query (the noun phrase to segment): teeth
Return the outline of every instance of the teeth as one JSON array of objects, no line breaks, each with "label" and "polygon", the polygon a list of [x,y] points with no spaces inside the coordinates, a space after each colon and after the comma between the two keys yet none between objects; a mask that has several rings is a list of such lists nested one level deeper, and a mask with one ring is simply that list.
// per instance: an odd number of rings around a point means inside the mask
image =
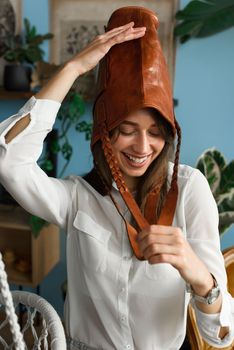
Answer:
[{"label": "teeth", "polygon": [[139,164],[144,162],[148,157],[149,156],[146,156],[142,158],[140,158],[134,157],[130,155],[125,153],[126,156],[132,161]]}]

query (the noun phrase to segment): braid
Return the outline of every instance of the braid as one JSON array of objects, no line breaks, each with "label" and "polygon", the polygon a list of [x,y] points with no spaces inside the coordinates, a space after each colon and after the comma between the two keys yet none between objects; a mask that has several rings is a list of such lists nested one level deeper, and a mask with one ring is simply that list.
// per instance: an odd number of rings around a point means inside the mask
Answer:
[{"label": "braid", "polygon": [[178,123],[175,118],[175,126],[177,131],[177,135],[178,137],[176,150],[175,155],[174,166],[171,185],[174,188],[177,183],[178,172],[179,160],[180,151],[181,143],[181,129]]},{"label": "braid", "polygon": [[101,138],[103,151],[111,172],[112,176],[118,187],[120,192],[122,193],[128,190],[124,180],[123,176],[119,168],[117,159],[115,157],[112,149],[108,131],[107,130],[106,125],[104,122],[101,126],[102,130],[102,134],[103,134]]}]

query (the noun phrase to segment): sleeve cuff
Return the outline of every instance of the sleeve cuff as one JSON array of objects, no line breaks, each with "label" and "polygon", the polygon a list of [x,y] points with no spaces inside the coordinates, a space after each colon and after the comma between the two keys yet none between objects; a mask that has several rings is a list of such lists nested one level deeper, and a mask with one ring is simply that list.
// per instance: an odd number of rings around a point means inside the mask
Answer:
[{"label": "sleeve cuff", "polygon": [[[33,108],[27,111],[26,114],[30,111],[32,118],[33,119],[53,125],[53,124],[55,120],[59,109],[61,105],[61,103],[53,100],[43,99],[36,99],[35,97],[31,97],[33,98],[34,105],[33,103]],[[31,99],[27,102],[29,103]]]},{"label": "sleeve cuff", "polygon": [[[228,346],[232,343],[234,337],[233,316],[232,312],[233,306],[230,309],[230,305],[231,299],[230,301],[229,295],[225,295],[225,293],[221,291],[223,299],[222,305],[220,313],[212,314],[208,314],[204,313],[197,308],[195,301],[191,301],[193,306],[196,314],[197,324],[200,332],[205,341],[209,344],[218,348],[222,348]],[[220,327],[229,327],[229,333],[222,339],[219,338]]]},{"label": "sleeve cuff", "polygon": [[36,99],[33,95],[18,112],[18,113],[3,121],[0,125],[0,144],[6,148],[7,146],[5,142],[5,136],[9,130],[13,127],[15,123],[21,119],[30,112],[31,120],[29,125],[18,135],[10,143],[15,143],[19,138],[32,128],[35,123],[46,124],[46,129],[51,129],[54,123],[59,109],[62,103],[56,101],[44,99]]}]

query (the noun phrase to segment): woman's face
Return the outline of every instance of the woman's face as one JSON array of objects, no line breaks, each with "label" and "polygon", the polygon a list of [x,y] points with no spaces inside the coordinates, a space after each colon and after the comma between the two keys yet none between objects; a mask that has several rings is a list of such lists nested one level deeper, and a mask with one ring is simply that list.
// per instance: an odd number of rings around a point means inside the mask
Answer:
[{"label": "woman's face", "polygon": [[130,190],[134,190],[138,182],[138,178],[144,174],[150,165],[158,156],[162,150],[165,144],[165,141],[161,135],[155,119],[153,117],[148,111],[143,109],[129,115],[120,125],[111,138],[112,147],[127,185]]}]

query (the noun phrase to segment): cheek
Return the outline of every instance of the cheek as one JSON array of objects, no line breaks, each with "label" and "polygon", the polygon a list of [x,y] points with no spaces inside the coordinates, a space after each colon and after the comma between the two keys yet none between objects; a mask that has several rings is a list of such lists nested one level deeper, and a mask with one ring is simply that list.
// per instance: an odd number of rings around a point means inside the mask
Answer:
[{"label": "cheek", "polygon": [[163,149],[165,145],[165,140],[161,139],[156,143],[155,144],[155,150],[158,152],[156,153],[160,153]]},{"label": "cheek", "polygon": [[130,141],[126,138],[120,136],[122,135],[119,135],[117,139],[118,140],[116,140],[112,143],[110,144],[112,144],[112,148],[115,154],[116,153],[120,152],[131,145],[131,141]]}]

